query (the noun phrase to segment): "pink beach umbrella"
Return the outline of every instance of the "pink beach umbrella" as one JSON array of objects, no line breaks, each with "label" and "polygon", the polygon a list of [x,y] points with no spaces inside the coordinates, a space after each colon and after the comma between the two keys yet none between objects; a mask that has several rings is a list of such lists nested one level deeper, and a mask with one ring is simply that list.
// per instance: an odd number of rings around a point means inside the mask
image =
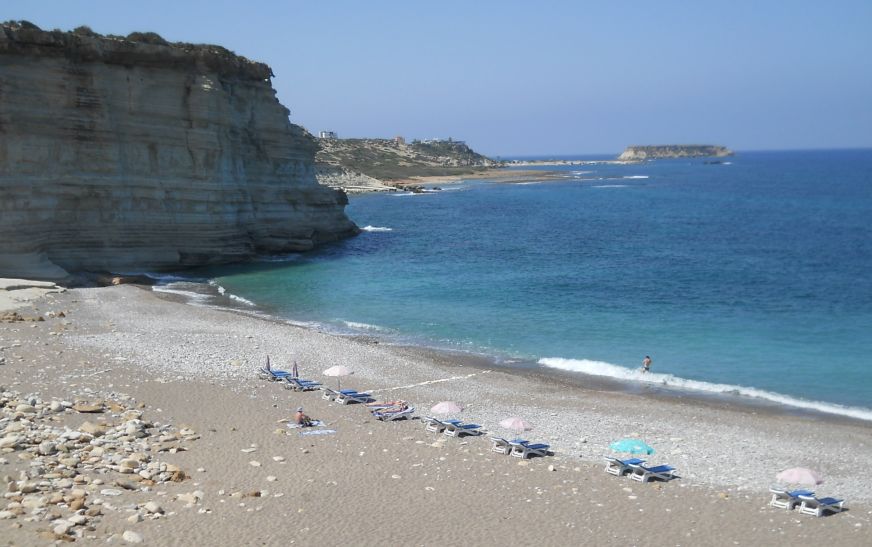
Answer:
[{"label": "pink beach umbrella", "polygon": [[461,412],[463,409],[463,407],[457,403],[452,401],[443,401],[431,407],[431,412],[438,414],[453,414]]},{"label": "pink beach umbrella", "polygon": [[528,422],[519,417],[510,417],[501,421],[499,425],[503,428],[519,434],[525,431],[529,431],[533,429],[532,425]]},{"label": "pink beach umbrella", "polygon": [[326,376],[332,376],[337,377],[337,383],[338,389],[341,389],[341,383],[339,378],[343,376],[347,376],[353,374],[353,371],[346,367],[341,365],[336,365],[325,370],[322,374]]},{"label": "pink beach umbrella", "polygon": [[822,483],[824,478],[816,471],[806,468],[798,467],[784,470],[776,475],[776,480],[783,483],[790,484],[796,484],[814,486]]}]

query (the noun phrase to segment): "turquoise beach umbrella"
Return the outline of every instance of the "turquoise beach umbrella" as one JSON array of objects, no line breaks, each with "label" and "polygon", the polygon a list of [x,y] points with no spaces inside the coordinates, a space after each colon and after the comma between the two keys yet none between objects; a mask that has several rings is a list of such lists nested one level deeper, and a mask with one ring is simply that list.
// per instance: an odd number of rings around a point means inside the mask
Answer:
[{"label": "turquoise beach umbrella", "polygon": [[650,455],[655,453],[654,449],[649,445],[640,439],[636,439],[624,438],[609,444],[612,451],[634,454],[645,454]]}]

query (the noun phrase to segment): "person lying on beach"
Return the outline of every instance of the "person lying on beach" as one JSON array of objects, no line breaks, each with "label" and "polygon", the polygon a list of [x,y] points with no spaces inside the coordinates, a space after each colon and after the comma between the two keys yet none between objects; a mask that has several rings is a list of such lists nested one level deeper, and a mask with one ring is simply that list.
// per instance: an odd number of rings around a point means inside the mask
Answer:
[{"label": "person lying on beach", "polygon": [[400,411],[408,409],[408,402],[401,400],[397,400],[395,401],[378,401],[365,404],[371,411],[375,410],[380,412],[387,411]]},{"label": "person lying on beach", "polygon": [[311,418],[306,415],[303,411],[303,407],[298,407],[295,415],[294,420],[296,424],[302,427],[309,427],[313,425]]}]

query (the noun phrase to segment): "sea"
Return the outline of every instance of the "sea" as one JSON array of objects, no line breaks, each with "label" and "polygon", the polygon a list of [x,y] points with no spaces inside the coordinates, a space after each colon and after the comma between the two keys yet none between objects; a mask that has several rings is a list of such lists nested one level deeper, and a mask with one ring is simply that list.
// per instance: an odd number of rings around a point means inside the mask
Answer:
[{"label": "sea", "polygon": [[[559,179],[510,184],[479,180],[441,185],[429,192],[352,195],[346,212],[364,231],[357,237],[301,254],[265,258],[255,263],[183,274],[188,279],[170,278],[157,290],[183,290],[188,281],[205,281],[234,303],[281,319],[344,334],[375,336],[386,343],[409,344],[485,356],[498,367],[549,372],[585,379],[606,378],[632,389],[655,385],[661,393],[712,395],[741,403],[755,402],[872,421],[872,150],[740,152],[731,158],[688,158],[617,164],[597,156],[561,157],[573,164],[538,168],[559,172]],[[649,374],[639,370],[645,355],[653,359]]]}]

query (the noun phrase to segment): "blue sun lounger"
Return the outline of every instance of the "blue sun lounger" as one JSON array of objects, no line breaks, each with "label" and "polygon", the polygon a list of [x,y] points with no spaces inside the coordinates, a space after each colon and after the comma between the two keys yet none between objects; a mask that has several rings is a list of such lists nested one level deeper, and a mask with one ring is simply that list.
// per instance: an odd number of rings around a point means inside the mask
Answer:
[{"label": "blue sun lounger", "polygon": [[392,421],[406,419],[410,418],[415,411],[415,407],[410,407],[403,409],[385,409],[372,411],[372,416],[381,421]]},{"label": "blue sun lounger", "polygon": [[465,424],[459,421],[455,422],[446,422],[446,426],[443,433],[447,436],[452,437],[459,437],[463,435],[478,435],[482,434],[481,425],[469,423]]},{"label": "blue sun lounger", "polygon": [[425,424],[425,429],[431,432],[438,433],[444,431],[448,424],[457,424],[462,422],[459,420],[440,420],[436,418],[432,417],[426,417],[422,420]]},{"label": "blue sun lounger", "polygon": [[605,471],[616,476],[621,476],[625,473],[631,470],[631,465],[638,465],[646,462],[643,459],[635,458],[624,460],[609,456],[603,456],[607,463],[606,464]]},{"label": "blue sun lounger", "polygon": [[524,445],[530,443],[527,440],[519,439],[508,440],[500,437],[491,437],[492,444],[492,451],[498,453],[507,455],[511,453],[513,446],[517,444]]},{"label": "blue sun lounger", "polygon": [[311,391],[320,389],[322,384],[315,381],[292,377],[293,376],[286,376],[282,379],[286,380],[285,388],[296,391]]},{"label": "blue sun lounger", "polygon": [[817,498],[813,495],[800,495],[798,496],[801,501],[799,512],[802,514],[807,514],[820,517],[829,512],[834,513],[838,513],[844,510],[844,499],[838,499],[831,497],[821,498]]},{"label": "blue sun lounger", "polygon": [[781,508],[791,510],[797,505],[801,503],[799,496],[813,496],[814,492],[806,490],[787,491],[786,489],[774,487],[770,487],[769,491],[772,495],[769,505],[773,507]]},{"label": "blue sun lounger", "polygon": [[666,481],[673,479],[675,468],[668,465],[661,465],[654,467],[646,467],[640,464],[632,464],[630,467],[632,471],[630,478],[640,482],[646,482],[655,479]]},{"label": "blue sun lounger", "polygon": [[289,372],[281,370],[268,369],[265,367],[261,367],[258,371],[259,378],[264,379],[270,381],[279,381],[291,375]]},{"label": "blue sun lounger", "polygon": [[339,395],[357,393],[355,389],[334,390],[331,388],[325,387],[320,388],[323,390],[322,398],[328,400],[335,400]]},{"label": "blue sun lounger", "polygon": [[527,443],[525,444],[512,444],[512,450],[510,454],[511,456],[525,459],[535,456],[539,456],[544,457],[549,455],[550,445],[542,443],[531,444]]},{"label": "blue sun lounger", "polygon": [[358,392],[354,390],[342,390],[335,396],[334,401],[339,404],[344,405],[351,403],[366,403],[374,400],[370,393],[364,392]]}]

